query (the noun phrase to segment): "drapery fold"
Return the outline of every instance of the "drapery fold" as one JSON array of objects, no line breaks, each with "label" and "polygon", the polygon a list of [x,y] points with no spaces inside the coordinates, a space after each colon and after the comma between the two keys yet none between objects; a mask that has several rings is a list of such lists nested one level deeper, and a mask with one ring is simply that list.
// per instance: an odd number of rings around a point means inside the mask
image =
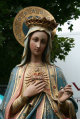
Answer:
[{"label": "drapery fold", "polygon": [[[27,66],[24,66],[20,69],[19,67],[15,67],[11,74],[10,80],[8,86],[8,87],[6,91],[2,105],[1,107],[0,105],[0,118],[3,119],[11,119],[9,118],[10,114],[10,109],[11,105],[16,98],[20,95],[21,90],[23,81],[22,79],[25,72],[25,67]],[[41,106],[42,108],[44,107],[42,114],[42,119],[43,119],[45,118],[43,117],[48,118],[46,117],[48,113],[46,113],[47,109],[45,107],[46,107],[50,109],[52,111],[50,112],[49,113],[49,119],[51,115],[51,117],[54,117],[51,119],[54,119],[55,116],[55,118],[56,119],[62,119],[62,116],[61,118],[57,115],[59,114],[55,114],[55,109],[53,110],[51,106],[50,102],[46,94],[46,98],[44,102],[46,102],[43,104],[42,102],[44,98],[45,93],[43,93],[39,98],[39,95],[37,99],[37,97],[34,99],[32,107],[29,106],[31,106],[30,103],[28,105],[26,104],[23,109],[19,114],[19,117],[18,114],[14,116],[16,117],[13,119],[36,119],[38,111],[38,110],[41,104],[45,106]],[[63,87],[67,84],[64,77],[62,72],[60,68],[56,67],[57,78],[57,82],[55,83],[58,85],[58,89],[59,91],[61,86]],[[52,86],[51,84],[52,90],[51,89],[52,93],[52,96],[56,91],[54,93],[53,88],[55,86],[53,86],[54,82],[51,77],[53,77],[52,72],[53,65],[51,68],[51,74],[50,71],[50,66],[48,66],[48,68],[50,75],[50,81],[53,82],[52,84],[51,82]],[[17,78],[20,78],[21,82],[19,83],[20,85],[21,86],[17,89],[16,93],[13,93],[13,92],[15,85],[16,80],[20,80]],[[73,104],[75,108],[75,110],[76,112],[78,108],[76,103],[75,102],[73,98],[70,98],[70,100]],[[19,69],[21,73],[21,75],[19,75]],[[46,103],[47,104],[50,106],[48,107],[47,107]],[[4,117],[4,115],[7,115],[7,117]],[[27,115],[25,112],[27,112],[28,111]],[[22,72],[21,72],[22,70],[24,71]],[[11,90],[8,89],[12,88],[11,89]],[[11,100],[10,102],[8,101]],[[4,110],[6,109],[7,111]],[[55,102],[54,100],[53,102]],[[52,116],[53,114],[54,116]]]}]

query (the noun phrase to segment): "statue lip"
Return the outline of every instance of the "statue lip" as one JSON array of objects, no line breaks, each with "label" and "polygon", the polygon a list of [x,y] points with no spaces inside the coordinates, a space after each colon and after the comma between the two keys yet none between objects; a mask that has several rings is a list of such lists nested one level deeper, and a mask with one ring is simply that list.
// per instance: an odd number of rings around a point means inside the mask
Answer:
[{"label": "statue lip", "polygon": [[37,52],[41,51],[40,50],[40,48],[33,49]]}]

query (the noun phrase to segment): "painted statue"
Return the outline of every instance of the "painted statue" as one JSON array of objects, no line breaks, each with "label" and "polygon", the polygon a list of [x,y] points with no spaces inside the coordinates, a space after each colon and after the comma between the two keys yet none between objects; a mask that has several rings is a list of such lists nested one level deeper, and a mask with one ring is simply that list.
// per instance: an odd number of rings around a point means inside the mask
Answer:
[{"label": "painted statue", "polygon": [[52,41],[54,36],[56,32],[56,28],[58,24],[56,22],[54,18],[49,12],[42,8],[38,7],[27,7],[20,11],[17,15],[14,20],[13,26],[13,30],[15,37],[18,41],[24,48],[22,59],[21,63],[18,65],[12,70],[8,86],[6,91],[4,97],[2,104],[0,106],[0,119],[77,119],[76,114],[76,113],[78,109],[77,105],[72,96],[73,95],[73,91],[72,90],[71,85],[67,84],[67,83],[61,70],[61,69],[50,62],[50,53],[52,46]]}]

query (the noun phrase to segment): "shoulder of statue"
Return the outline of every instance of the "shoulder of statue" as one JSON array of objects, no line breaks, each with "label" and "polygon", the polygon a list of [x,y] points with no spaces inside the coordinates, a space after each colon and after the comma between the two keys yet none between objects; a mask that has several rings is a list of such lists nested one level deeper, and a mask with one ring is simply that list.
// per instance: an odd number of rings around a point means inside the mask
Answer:
[{"label": "shoulder of statue", "polygon": [[63,72],[61,68],[55,65],[56,69],[56,72],[61,73]]},{"label": "shoulder of statue", "polygon": [[19,70],[19,73],[22,74],[23,74],[23,73],[25,70],[27,66],[27,64],[26,64],[22,66],[17,66]]},{"label": "shoulder of statue", "polygon": [[16,65],[17,68],[21,70],[25,69],[27,65],[28,64],[25,64],[21,66],[20,65]]},{"label": "shoulder of statue", "polygon": [[16,66],[11,70],[11,74],[16,72],[18,69],[18,67]]},{"label": "shoulder of statue", "polygon": [[13,69],[12,68],[11,75],[16,74],[18,72],[24,71],[24,70],[26,66],[26,64],[22,66],[20,66],[16,65]]},{"label": "shoulder of statue", "polygon": [[62,69],[58,66],[55,64],[51,62],[50,65],[56,68],[56,70],[57,70],[61,71]]},{"label": "shoulder of statue", "polygon": [[21,77],[22,77],[24,72],[26,68],[26,65],[20,66],[16,65],[12,70],[11,72],[10,79],[10,80],[14,79],[14,81],[17,77],[17,79],[21,79]]},{"label": "shoulder of statue", "polygon": [[49,65],[48,63],[48,67],[50,68],[54,68],[57,73],[62,73],[62,69],[53,63],[51,61]]},{"label": "shoulder of statue", "polygon": [[48,63],[48,66],[56,68],[58,68],[58,66],[57,66],[52,62],[51,61],[49,65]]}]

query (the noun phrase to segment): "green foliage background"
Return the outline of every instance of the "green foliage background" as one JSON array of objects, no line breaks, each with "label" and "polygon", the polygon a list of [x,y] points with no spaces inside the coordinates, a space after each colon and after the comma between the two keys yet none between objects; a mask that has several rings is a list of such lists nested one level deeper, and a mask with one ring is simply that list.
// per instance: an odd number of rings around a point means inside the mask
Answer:
[{"label": "green foliage background", "polygon": [[[68,20],[73,19],[77,19],[80,14],[80,0],[0,0],[0,84],[7,84],[8,82],[9,76],[12,68],[17,64],[19,64],[21,60],[21,56],[23,51],[23,47],[19,45],[17,41],[15,39],[13,33],[12,27],[14,18],[19,11],[25,7],[30,6],[37,6],[42,7],[51,12],[58,23],[60,23],[60,25],[64,25],[64,24],[66,21],[69,27],[67,28],[71,31],[73,27],[73,23],[72,25]],[[52,61],[53,61],[57,58],[65,60],[65,56],[68,55],[69,52],[74,45],[74,40],[71,38],[62,38],[64,37],[59,38],[58,36],[55,36],[55,38],[53,42],[53,48],[51,53],[51,57]],[[59,27],[58,30],[59,31],[63,30]]]}]

